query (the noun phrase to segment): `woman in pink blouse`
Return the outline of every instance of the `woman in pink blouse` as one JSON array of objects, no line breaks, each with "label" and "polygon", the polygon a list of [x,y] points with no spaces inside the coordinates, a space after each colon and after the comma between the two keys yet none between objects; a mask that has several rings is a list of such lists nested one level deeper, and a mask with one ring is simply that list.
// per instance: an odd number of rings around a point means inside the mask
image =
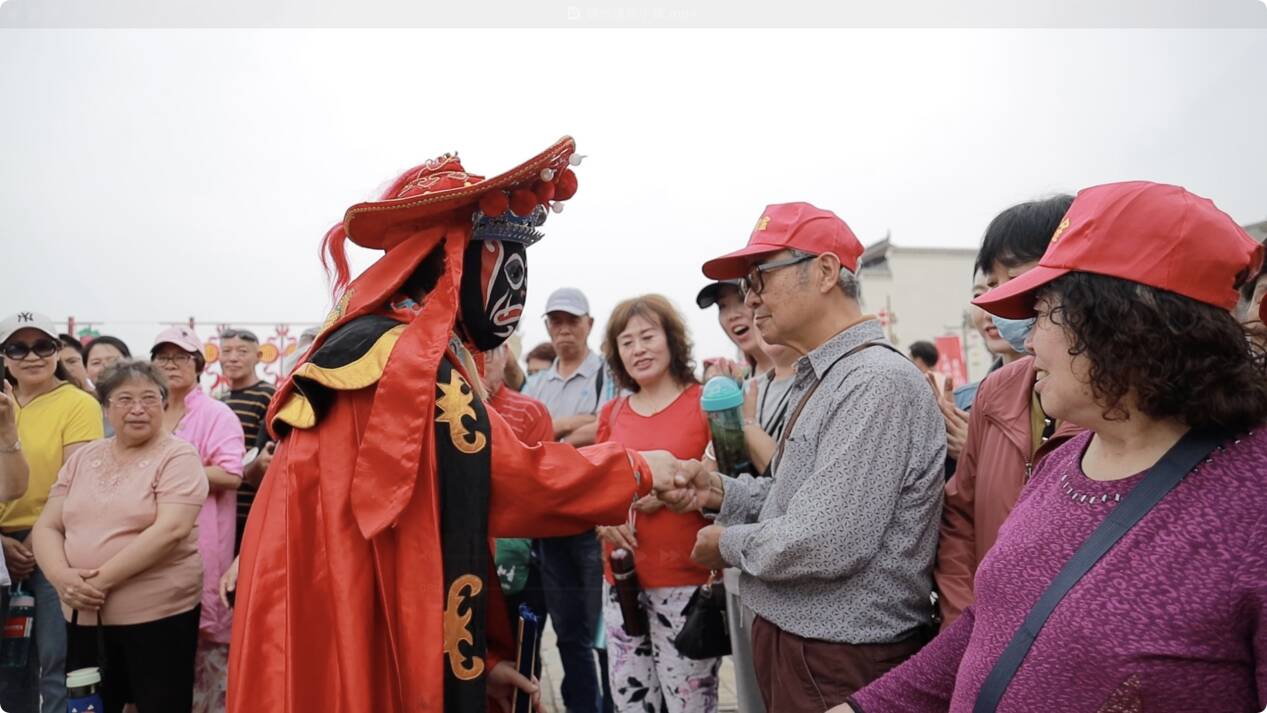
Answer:
[{"label": "woman in pink blouse", "polygon": [[96,387],[116,436],[92,442],[73,454],[61,470],[32,536],[37,561],[56,589],[68,622],[67,670],[99,665],[96,626],[100,615],[109,670],[102,690],[106,713],[119,712],[127,701],[135,703],[139,713],[188,711],[192,709],[193,677],[203,576],[194,527],[208,492],[208,482],[194,447],[162,430],[162,415],[168,389],[159,372],[145,362],[121,362],[102,373]]},{"label": "woman in pink blouse", "polygon": [[199,386],[198,379],[205,365],[201,342],[191,328],[181,326],[170,328],[159,334],[151,351],[151,360],[167,379],[171,395],[164,417],[164,429],[192,444],[198,452],[210,487],[210,493],[198,519],[198,544],[204,567],[201,619],[195,675],[194,712],[217,713],[224,710],[228,661],[228,645],[231,637],[232,611],[221,602],[218,593],[219,580],[232,563],[236,516],[236,491],[240,484],[245,450],[240,421],[228,406],[207,396]]}]

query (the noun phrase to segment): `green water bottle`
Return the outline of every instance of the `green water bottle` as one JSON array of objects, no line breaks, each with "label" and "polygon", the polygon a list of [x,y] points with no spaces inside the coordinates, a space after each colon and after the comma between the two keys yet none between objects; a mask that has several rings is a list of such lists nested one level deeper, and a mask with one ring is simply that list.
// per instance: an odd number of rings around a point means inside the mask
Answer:
[{"label": "green water bottle", "polygon": [[742,389],[736,381],[727,376],[715,376],[703,386],[701,398],[701,406],[707,416],[711,432],[715,459],[720,473],[733,476],[750,468],[746,441],[744,436],[742,409],[744,398]]}]

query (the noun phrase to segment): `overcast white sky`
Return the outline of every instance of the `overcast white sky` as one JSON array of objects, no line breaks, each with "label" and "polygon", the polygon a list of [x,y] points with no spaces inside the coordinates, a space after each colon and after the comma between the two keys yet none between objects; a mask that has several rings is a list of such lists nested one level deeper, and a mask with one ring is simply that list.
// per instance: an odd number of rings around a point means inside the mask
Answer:
[{"label": "overcast white sky", "polygon": [[[0,266],[0,312],[34,309],[62,319],[155,323],[197,317],[203,322],[320,321],[329,298],[316,255],[321,235],[347,208],[404,167],[455,149],[471,172],[491,175],[507,169],[567,133],[589,157],[579,171],[580,190],[530,253],[530,295],[523,340],[529,345],[545,338],[539,315],[549,290],[567,284],[587,291],[599,320],[622,298],[653,290],[669,295],[690,317],[700,356],[727,351],[712,312],[700,314],[692,304],[703,260],[742,245],[765,203],[804,199],[840,213],[866,244],[891,231],[895,244],[975,247],[989,218],[1015,201],[1107,181],[1141,178],[1178,183],[1212,198],[1241,223],[1267,219],[1267,60],[1267,31],[1088,31],[607,31],[4,30],[0,32]],[[141,348],[157,328],[120,325],[116,330]]]}]

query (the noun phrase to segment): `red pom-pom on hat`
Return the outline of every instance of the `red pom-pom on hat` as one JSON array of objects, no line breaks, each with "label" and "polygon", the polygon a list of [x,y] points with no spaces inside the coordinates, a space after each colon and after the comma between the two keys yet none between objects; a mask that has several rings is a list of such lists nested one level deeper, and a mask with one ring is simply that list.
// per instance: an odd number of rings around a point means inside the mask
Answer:
[{"label": "red pom-pom on hat", "polygon": [[547,181],[538,181],[534,186],[533,190],[541,204],[547,204],[554,196],[556,192],[556,188],[554,183]]},{"label": "red pom-pom on hat", "polygon": [[567,200],[575,195],[578,185],[577,177],[571,169],[565,169],[559,175],[556,182],[556,188],[554,196],[554,200]]},{"label": "red pom-pom on hat", "polygon": [[480,210],[487,216],[493,217],[502,215],[510,206],[510,200],[502,190],[495,190],[487,193],[480,199]]},{"label": "red pom-pom on hat", "polygon": [[517,189],[511,194],[510,201],[510,209],[516,216],[525,217],[529,216],[538,204],[537,196],[533,191],[526,189]]}]

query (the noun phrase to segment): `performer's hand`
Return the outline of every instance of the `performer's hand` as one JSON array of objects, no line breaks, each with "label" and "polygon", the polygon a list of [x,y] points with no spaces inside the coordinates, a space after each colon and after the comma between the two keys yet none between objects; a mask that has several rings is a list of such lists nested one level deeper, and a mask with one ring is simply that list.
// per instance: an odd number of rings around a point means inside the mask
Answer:
[{"label": "performer's hand", "polygon": [[621,525],[619,526],[598,526],[597,531],[599,538],[617,548],[623,548],[633,551],[637,549],[638,545],[636,537],[628,525]]},{"label": "performer's hand", "polygon": [[713,525],[700,529],[691,556],[692,561],[701,566],[711,570],[723,569],[729,565],[722,557],[720,549],[720,539],[725,528],[718,525]]},{"label": "performer's hand", "polygon": [[660,494],[661,499],[675,512],[679,513],[706,509],[717,510],[721,508],[723,496],[721,476],[714,472],[715,465],[710,461],[685,461],[682,466],[674,484],[674,490]]},{"label": "performer's hand", "polygon": [[496,709],[502,713],[508,713],[512,712],[515,693],[519,690],[532,694],[532,707],[535,712],[542,713],[540,688],[535,677],[531,680],[524,677],[518,672],[513,664],[508,661],[502,660],[488,673],[487,682],[487,694],[489,699],[495,703]]},{"label": "performer's hand", "polygon": [[855,709],[853,709],[849,704],[845,703],[840,705],[829,710],[828,713],[855,713]]},{"label": "performer's hand", "polygon": [[221,602],[227,607],[233,607],[228,598],[230,592],[235,592],[239,574],[239,558],[235,557],[230,566],[222,576],[219,582],[219,594]]},{"label": "performer's hand", "polygon": [[675,480],[682,468],[682,462],[669,452],[662,451],[644,451],[640,454],[652,470],[652,491],[658,494],[676,489]]}]

